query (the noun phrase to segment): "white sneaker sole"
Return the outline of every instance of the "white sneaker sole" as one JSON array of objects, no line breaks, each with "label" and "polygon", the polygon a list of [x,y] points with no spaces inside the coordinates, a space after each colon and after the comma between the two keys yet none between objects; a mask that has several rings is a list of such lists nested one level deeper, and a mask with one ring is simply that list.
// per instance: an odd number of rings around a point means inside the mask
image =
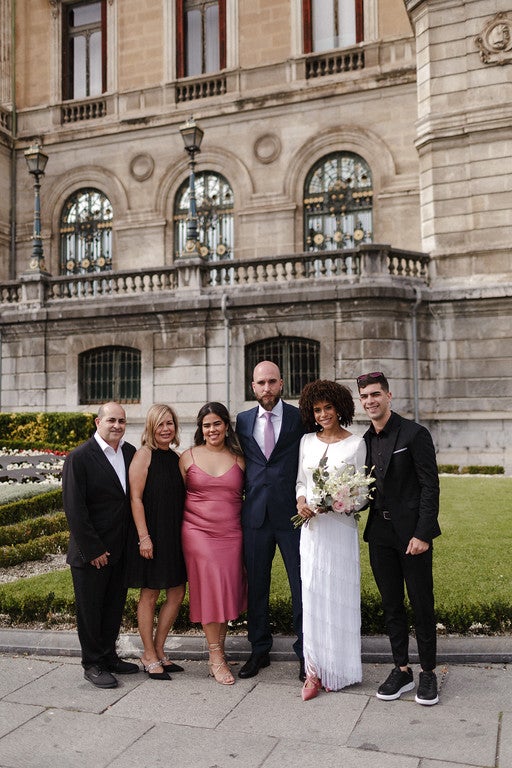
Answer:
[{"label": "white sneaker sole", "polygon": [[377,692],[376,695],[380,700],[389,701],[398,699],[404,693],[410,691],[414,689],[415,685],[414,681],[413,681],[401,687],[395,694],[388,695]]},{"label": "white sneaker sole", "polygon": [[439,698],[437,695],[435,699],[428,700],[426,699],[420,699],[416,694],[415,698],[415,702],[421,705],[427,706],[431,706],[436,704],[439,702]]}]

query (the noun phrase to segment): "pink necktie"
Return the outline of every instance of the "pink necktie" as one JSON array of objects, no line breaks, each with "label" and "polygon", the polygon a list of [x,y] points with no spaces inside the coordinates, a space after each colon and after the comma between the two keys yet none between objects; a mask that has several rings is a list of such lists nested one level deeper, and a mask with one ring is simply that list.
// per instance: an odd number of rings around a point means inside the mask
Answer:
[{"label": "pink necktie", "polygon": [[273,426],[271,421],[272,417],[272,412],[265,412],[266,422],[264,428],[264,452],[267,459],[269,458],[272,452],[275,445],[275,435]]}]

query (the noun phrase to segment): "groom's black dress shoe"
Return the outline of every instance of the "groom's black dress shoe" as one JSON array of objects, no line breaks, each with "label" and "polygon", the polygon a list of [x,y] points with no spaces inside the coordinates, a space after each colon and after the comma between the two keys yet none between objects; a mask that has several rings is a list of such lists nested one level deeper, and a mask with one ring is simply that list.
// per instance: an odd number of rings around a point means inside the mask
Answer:
[{"label": "groom's black dress shoe", "polygon": [[301,682],[305,682],[306,678],[305,664],[304,659],[300,659],[299,674],[299,679]]},{"label": "groom's black dress shoe", "polygon": [[268,652],[259,655],[253,654],[249,657],[248,661],[243,665],[238,674],[238,677],[243,679],[250,678],[258,674],[259,670],[270,665],[270,657]]}]

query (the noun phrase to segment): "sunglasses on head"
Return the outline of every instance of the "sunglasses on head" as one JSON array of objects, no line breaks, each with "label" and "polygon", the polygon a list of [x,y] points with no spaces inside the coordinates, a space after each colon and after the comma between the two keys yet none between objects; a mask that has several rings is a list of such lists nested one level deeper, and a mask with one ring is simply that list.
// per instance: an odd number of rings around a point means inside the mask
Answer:
[{"label": "sunglasses on head", "polygon": [[384,381],[386,380],[384,373],[379,371],[368,373],[358,376],[356,380],[358,387],[364,387],[373,381],[379,380]]}]

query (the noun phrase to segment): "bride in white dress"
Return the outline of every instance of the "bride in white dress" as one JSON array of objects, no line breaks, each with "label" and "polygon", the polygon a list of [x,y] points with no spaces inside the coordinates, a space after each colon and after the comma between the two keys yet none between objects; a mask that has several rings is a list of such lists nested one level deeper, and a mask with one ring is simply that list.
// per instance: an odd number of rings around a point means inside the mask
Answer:
[{"label": "bride in white dress", "polygon": [[348,389],[334,382],[319,380],[307,385],[301,394],[299,406],[306,429],[310,431],[301,439],[296,490],[298,514],[309,521],[302,526],[300,547],[303,609],[304,657],[307,676],[302,693],[303,700],[314,698],[322,686],[328,690],[337,690],[362,680],[361,648],[360,577],[359,545],[357,523],[353,516],[334,512],[317,514],[313,501],[313,472],[324,455],[327,460],[326,471],[342,468],[346,464],[353,464],[356,470],[363,471],[366,455],[365,442],[345,429],[353,422],[354,402]]}]

